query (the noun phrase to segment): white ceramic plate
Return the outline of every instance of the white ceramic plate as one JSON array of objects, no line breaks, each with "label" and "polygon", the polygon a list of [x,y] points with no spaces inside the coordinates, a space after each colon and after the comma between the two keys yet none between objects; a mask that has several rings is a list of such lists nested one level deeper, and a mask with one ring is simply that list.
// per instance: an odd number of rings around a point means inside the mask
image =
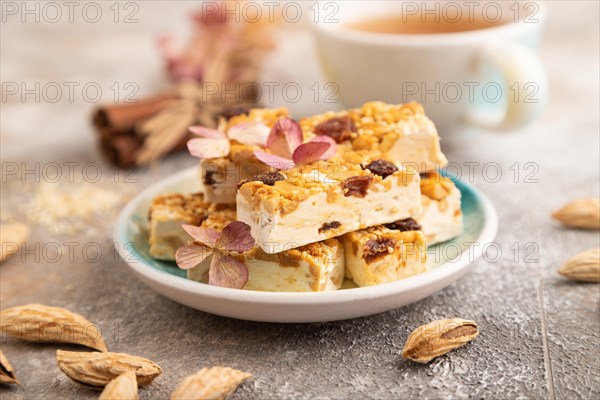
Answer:
[{"label": "white ceramic plate", "polygon": [[364,288],[352,288],[329,292],[305,293],[289,293],[249,291],[216,287],[185,279],[185,273],[173,263],[158,261],[148,255],[147,212],[152,199],[157,195],[171,192],[190,193],[200,191],[200,184],[196,168],[191,168],[152,185],[132,199],[122,211],[115,226],[114,237],[120,255],[140,279],[155,291],[175,301],[193,308],[214,314],[246,320],[273,322],[317,322],[339,320],[361,317],[383,312],[412,303],[441,290],[467,272],[472,262],[481,256],[483,247],[494,239],[497,229],[497,218],[494,208],[487,198],[471,186],[459,181],[455,181],[462,194],[462,208],[465,229],[463,235],[453,240],[428,248],[428,272],[395,282]]}]

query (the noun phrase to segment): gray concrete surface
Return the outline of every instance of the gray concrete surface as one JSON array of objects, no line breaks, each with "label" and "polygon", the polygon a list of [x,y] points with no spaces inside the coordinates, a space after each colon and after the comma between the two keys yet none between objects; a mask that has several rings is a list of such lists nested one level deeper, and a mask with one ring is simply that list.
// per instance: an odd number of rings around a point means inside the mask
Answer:
[{"label": "gray concrete surface", "polygon": [[[161,365],[165,372],[149,387],[141,390],[141,399],[165,399],[182,378],[204,366],[225,365],[252,372],[255,377],[236,392],[233,399],[375,398],[432,399],[469,398],[504,398],[587,399],[600,397],[600,285],[567,282],[555,272],[563,259],[599,244],[598,232],[565,230],[549,218],[549,212],[576,197],[599,196],[599,16],[597,2],[552,3],[547,33],[541,51],[551,82],[551,103],[542,118],[524,131],[505,135],[484,134],[459,140],[445,140],[447,158],[459,163],[478,162],[473,183],[492,199],[501,220],[497,240],[502,253],[498,259],[491,249],[486,258],[477,261],[473,272],[444,290],[417,303],[368,318],[322,324],[286,325],[244,322],[198,312],[159,296],[136,279],[111,248],[112,218],[91,222],[96,228],[73,235],[53,234],[46,226],[32,226],[31,247],[38,243],[41,249],[16,256],[0,266],[0,308],[31,303],[61,306],[83,314],[100,327],[111,350],[145,356]],[[155,61],[140,73],[139,62],[155,59],[147,37],[146,26],[169,26],[163,19],[180,18],[188,3],[178,3],[163,13],[142,6],[143,26],[114,26],[100,33],[91,26],[7,23],[2,25],[2,81],[59,81],[101,79],[103,83],[134,78],[147,93],[158,89],[161,76]],[[2,162],[11,162],[100,162],[86,117],[94,105],[84,102],[28,103],[12,100],[2,103]],[[2,337],[2,348],[24,385],[0,390],[2,399],[93,399],[98,393],[75,384],[57,369],[54,356],[57,348],[73,349],[77,346],[39,345]],[[479,323],[481,334],[476,341],[425,366],[404,361],[398,354],[411,330],[431,320],[455,316],[473,319]],[[30,175],[23,180],[12,176],[2,183],[2,222],[25,219],[26,205],[39,186]],[[112,170],[103,164],[104,184],[121,194],[124,200],[158,178],[196,163],[182,154],[157,167],[133,174],[138,183],[110,183]],[[99,260],[86,262],[81,250],[84,244],[98,244],[103,251]],[[104,41],[112,38],[143,47],[128,57],[115,41],[109,46]],[[497,162],[503,174],[499,182],[492,182],[482,166]],[[57,243],[63,252],[55,262],[42,249],[47,243]],[[526,163],[534,163],[536,182],[525,182]],[[71,260],[65,249],[65,243],[75,241],[78,245]],[[39,47],[40,34],[47,40],[47,46]],[[517,161],[520,177],[513,177]],[[305,104],[306,109],[323,105]]]}]

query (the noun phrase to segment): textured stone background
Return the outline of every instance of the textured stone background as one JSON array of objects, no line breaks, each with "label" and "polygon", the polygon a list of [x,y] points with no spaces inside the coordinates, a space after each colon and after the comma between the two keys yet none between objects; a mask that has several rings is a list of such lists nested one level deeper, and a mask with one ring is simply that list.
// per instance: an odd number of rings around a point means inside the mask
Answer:
[{"label": "textured stone background", "polygon": [[[599,244],[599,233],[565,230],[547,217],[551,211],[573,198],[599,195],[599,10],[597,2],[552,2],[546,35],[540,51],[551,81],[551,102],[541,120],[519,133],[503,135],[486,134],[443,142],[448,158],[457,162],[497,162],[504,173],[498,182],[490,183],[479,166],[475,169],[474,184],[491,198],[501,219],[497,241],[503,253],[497,262],[493,253],[476,263],[472,273],[437,294],[412,305],[367,318],[323,324],[289,325],[243,322],[194,311],[157,295],[136,279],[111,250],[111,218],[91,222],[90,230],[74,235],[53,234],[47,227],[34,225],[30,244],[79,242],[72,260],[64,253],[54,262],[34,251],[14,257],[0,267],[0,299],[2,308],[33,302],[69,308],[83,314],[100,326],[111,349],[151,358],[165,370],[150,388],[140,390],[142,399],[166,399],[179,380],[203,366],[226,365],[252,372],[256,377],[238,390],[233,398],[357,398],[517,398],[584,399],[600,397],[600,285],[567,282],[554,271],[566,257]],[[139,24],[116,24],[105,18],[101,23],[23,23],[14,19],[2,25],[2,82],[100,82],[105,92],[104,101],[110,100],[109,86],[116,81],[139,83],[141,96],[166,86],[150,36],[168,30],[185,31],[184,11],[194,6],[192,2],[174,3],[140,3]],[[12,162],[82,162],[100,162],[87,117],[94,105],[80,99],[74,102],[21,101],[13,96],[2,102],[2,162]],[[98,393],[75,385],[56,368],[54,356],[57,346],[29,344],[3,337],[1,347],[15,368],[24,386],[0,390],[3,399],[95,398]],[[471,344],[425,366],[404,361],[398,354],[411,330],[427,321],[454,316],[473,319],[480,324],[481,336]],[[310,44],[299,27],[281,34],[283,45],[265,73],[270,79],[306,83],[319,79]],[[159,167],[133,174],[138,183],[112,183],[113,171],[103,164],[103,185],[119,193],[124,200],[157,179],[196,163],[182,154],[171,158]],[[24,181],[11,176],[2,182],[2,221],[23,220],[27,202],[39,187],[30,175]],[[99,243],[103,254],[98,262],[85,262],[80,249],[85,243]],[[320,111],[328,107],[307,101],[291,106],[295,116]],[[536,183],[524,183],[527,161],[537,164]],[[515,181],[512,166],[519,161],[521,176]],[[284,67],[301,60],[303,68],[291,70]]]}]

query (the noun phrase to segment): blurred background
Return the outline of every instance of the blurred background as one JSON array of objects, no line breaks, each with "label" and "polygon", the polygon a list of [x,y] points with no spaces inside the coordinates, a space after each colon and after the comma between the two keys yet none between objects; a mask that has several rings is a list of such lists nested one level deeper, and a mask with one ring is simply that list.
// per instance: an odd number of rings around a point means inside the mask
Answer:
[{"label": "blurred background", "polygon": [[[177,43],[184,43],[194,34],[194,24],[190,16],[201,7],[197,1],[115,2],[77,3],[72,8],[43,2],[2,2],[1,64],[2,96],[1,140],[3,161],[38,160],[100,160],[91,121],[93,111],[101,105],[142,100],[168,89],[171,85],[157,42],[160,37],[169,33]],[[596,1],[569,2],[547,1],[548,19],[540,53],[549,76],[551,97],[548,111],[529,130],[545,121],[557,131],[581,131],[570,124],[573,114],[587,114],[588,128],[598,127],[598,64],[599,9]],[[322,87],[326,82],[320,70],[311,29],[311,2],[294,2],[301,5],[305,13],[296,24],[280,20],[271,36],[275,43],[273,51],[267,53],[260,72],[260,80],[284,85],[290,82],[304,88],[304,93],[292,101],[279,90],[274,90],[274,98],[262,96],[263,105],[288,107],[296,118],[341,107],[339,103],[323,103],[328,91]],[[310,88],[317,84],[320,88],[320,98],[316,99]]]},{"label": "blurred background", "polygon": [[[62,159],[98,159],[92,125],[92,112],[102,104],[134,102],[167,90],[172,86],[158,44],[160,38],[168,34],[183,45],[194,34],[194,22],[190,16],[201,9],[200,1],[139,1],[114,3],[97,1],[98,7],[84,9],[85,3],[80,3],[73,11],[73,22],[69,21],[68,9],[63,6],[58,7],[63,16],[56,22],[44,17],[44,2],[16,3],[16,15],[3,14],[1,43],[2,47],[1,76],[3,88],[1,132],[3,161],[28,159],[42,161]],[[269,32],[264,41],[275,41],[275,46],[264,62],[259,78],[266,82],[300,84],[307,92],[293,103],[285,100],[281,90],[273,90],[274,98],[263,97],[262,102],[265,106],[289,107],[294,115],[299,116],[323,112],[332,106],[323,107],[308,94],[308,87],[323,80],[316,57],[308,20],[304,18],[296,23],[279,22],[275,32]],[[98,10],[102,14],[96,22],[91,22]],[[23,7],[30,7],[32,14],[24,14]],[[49,8],[46,12],[54,18],[55,10]],[[16,84],[17,88],[15,94],[8,94],[6,89],[13,90]]]}]

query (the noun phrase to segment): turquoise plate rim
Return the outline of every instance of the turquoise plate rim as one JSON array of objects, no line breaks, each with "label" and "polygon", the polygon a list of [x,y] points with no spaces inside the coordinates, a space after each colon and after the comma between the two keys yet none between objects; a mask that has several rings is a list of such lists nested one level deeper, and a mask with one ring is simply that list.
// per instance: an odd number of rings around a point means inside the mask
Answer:
[{"label": "turquoise plate rim", "polygon": [[[118,253],[131,269],[145,281],[154,281],[179,291],[201,294],[221,299],[234,299],[238,301],[287,303],[291,304],[304,303],[308,298],[326,303],[334,303],[397,294],[415,290],[443,281],[448,277],[460,272],[464,273],[471,264],[482,256],[482,249],[495,238],[498,226],[497,214],[490,200],[483,194],[471,185],[458,179],[450,174],[443,174],[453,180],[461,192],[462,197],[470,202],[463,201],[463,215],[468,215],[474,211],[466,207],[475,207],[481,217],[480,228],[474,240],[467,242],[479,244],[470,250],[471,244],[465,248],[452,260],[438,265],[421,274],[393,282],[367,287],[350,288],[336,291],[320,292],[266,292],[223,288],[189,280],[154,266],[156,259],[151,264],[130,244],[135,242],[131,237],[129,231],[140,230],[140,226],[132,219],[136,211],[146,202],[144,215],[152,198],[161,193],[169,192],[168,188],[197,175],[197,167],[192,167],[158,181],[137,194],[122,210],[114,226],[113,237]],[[445,244],[438,244],[428,250],[428,254],[437,247]],[[190,190],[187,192],[196,192],[199,190]],[[469,228],[465,222],[465,229]]]}]

